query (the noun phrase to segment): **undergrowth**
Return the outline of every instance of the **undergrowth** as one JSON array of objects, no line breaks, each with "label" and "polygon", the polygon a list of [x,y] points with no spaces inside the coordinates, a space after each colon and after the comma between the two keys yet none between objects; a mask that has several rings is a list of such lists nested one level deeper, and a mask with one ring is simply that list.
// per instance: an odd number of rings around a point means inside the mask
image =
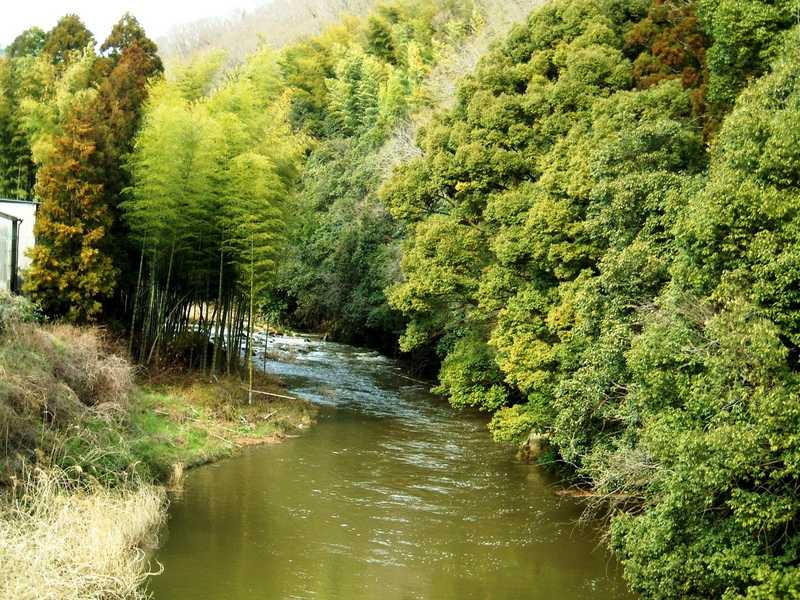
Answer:
[{"label": "undergrowth", "polygon": [[[241,446],[280,439],[289,430],[308,426],[314,416],[312,404],[262,393],[252,405],[247,405],[247,392],[236,375],[211,382],[205,376],[184,372],[138,373],[101,329],[37,323],[37,310],[24,299],[0,295],[0,598],[49,600],[75,598],[98,600],[147,597],[141,586],[152,567],[146,555],[165,513],[166,499],[161,483],[178,484],[184,469],[228,456]],[[258,391],[285,396],[284,392],[267,376],[256,378]]]},{"label": "undergrowth", "polygon": [[18,600],[61,600],[65,598],[79,598],[83,600],[142,599],[148,597],[141,586],[152,569],[145,549],[155,541],[153,537],[163,519],[165,499],[163,489],[142,483],[112,489],[84,479],[78,484],[74,473],[56,468],[38,469],[23,471],[7,492],[8,499],[0,504],[0,597]]},{"label": "undergrowth", "polygon": [[[278,439],[291,429],[308,426],[313,418],[313,406],[301,401],[260,394],[252,405],[247,405],[247,393],[237,376],[222,377],[211,382],[200,374],[181,372],[139,373],[140,385],[134,385],[134,369],[101,330],[57,324],[36,325],[34,308],[23,299],[0,298],[0,449],[0,482],[7,483],[28,464],[62,466],[71,477],[88,478],[107,486],[123,486],[137,480],[163,482],[171,477],[176,464],[187,468],[228,456],[240,446]],[[255,381],[260,391],[284,395],[274,381],[263,375]]]}]

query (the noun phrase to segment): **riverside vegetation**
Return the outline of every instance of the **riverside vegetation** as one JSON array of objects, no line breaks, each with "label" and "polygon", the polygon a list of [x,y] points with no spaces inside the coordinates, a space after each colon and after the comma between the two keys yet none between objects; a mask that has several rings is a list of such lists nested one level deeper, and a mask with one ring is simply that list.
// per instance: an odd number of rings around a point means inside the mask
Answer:
[{"label": "riverside vegetation", "polygon": [[[156,49],[132,17],[125,17],[99,51],[77,17],[65,17],[50,34],[32,29],[19,37],[0,60],[0,193],[42,200],[27,291],[47,315],[80,323],[100,320],[127,331],[130,356],[151,368],[178,360],[204,377],[237,375],[239,348],[252,359],[252,334],[258,317],[325,332],[338,339],[400,350],[439,375],[437,390],[458,407],[477,408],[491,415],[490,430],[497,441],[529,446],[543,464],[554,465],[589,502],[590,514],[608,519],[608,543],[622,562],[631,588],[646,598],[772,598],[800,596],[800,358],[798,197],[800,190],[800,38],[797,3],[792,0],[550,0],[509,30],[498,6],[527,13],[534,4],[399,0],[280,48],[263,47],[232,69],[217,51],[197,56],[165,75]],[[471,72],[455,87],[459,70]]]},{"label": "riverside vegetation", "polygon": [[[302,401],[279,399],[247,405],[247,394],[237,376],[210,383],[207,379],[167,373],[139,377],[141,384],[134,384],[134,370],[94,328],[39,324],[33,307],[25,299],[0,296],[0,429],[3,446],[0,481],[5,488],[0,503],[0,598],[75,598],[146,597],[141,586],[152,567],[145,551],[153,546],[166,509],[164,486],[179,486],[183,469],[226,457],[244,445],[279,441],[287,431],[309,426],[315,409]],[[261,377],[258,388],[280,392],[275,383]]]}]

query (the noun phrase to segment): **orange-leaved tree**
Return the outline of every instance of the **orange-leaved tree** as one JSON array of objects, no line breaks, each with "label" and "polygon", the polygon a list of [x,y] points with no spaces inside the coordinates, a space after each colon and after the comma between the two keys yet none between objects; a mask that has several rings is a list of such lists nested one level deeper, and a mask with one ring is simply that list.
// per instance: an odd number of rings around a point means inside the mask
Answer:
[{"label": "orange-leaved tree", "polygon": [[104,197],[102,158],[97,141],[100,137],[95,102],[78,102],[64,125],[63,133],[55,138],[52,158],[38,172],[36,191],[41,203],[35,228],[37,243],[31,252],[32,265],[27,274],[25,288],[49,315],[65,317],[71,321],[84,322],[93,320],[102,310],[102,300],[111,295],[114,289],[116,274],[107,248],[108,236],[113,220],[109,206]]}]

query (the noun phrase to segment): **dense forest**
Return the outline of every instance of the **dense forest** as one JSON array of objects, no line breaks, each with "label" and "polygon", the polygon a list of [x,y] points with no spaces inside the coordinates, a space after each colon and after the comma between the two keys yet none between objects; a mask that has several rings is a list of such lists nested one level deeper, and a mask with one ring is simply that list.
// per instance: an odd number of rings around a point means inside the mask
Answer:
[{"label": "dense forest", "polygon": [[278,48],[265,44],[234,66],[222,51],[197,52],[165,72],[156,47],[131,15],[123,18],[100,47],[75,14],[64,17],[50,33],[33,28],[18,37],[0,59],[0,197],[38,198],[37,243],[24,289],[48,316],[81,323],[102,321],[126,333],[131,356],[143,364],[178,359],[206,374],[235,369],[238,352],[250,354],[256,321],[282,324],[416,358],[420,367],[439,374],[436,390],[457,407],[483,410],[496,441],[519,444],[591,498],[590,513],[608,521],[608,543],[623,563],[630,588],[647,598],[779,598],[800,596],[800,38],[797,3],[789,0],[549,0],[508,28],[538,3],[509,2],[505,15],[488,1],[395,0]]}]

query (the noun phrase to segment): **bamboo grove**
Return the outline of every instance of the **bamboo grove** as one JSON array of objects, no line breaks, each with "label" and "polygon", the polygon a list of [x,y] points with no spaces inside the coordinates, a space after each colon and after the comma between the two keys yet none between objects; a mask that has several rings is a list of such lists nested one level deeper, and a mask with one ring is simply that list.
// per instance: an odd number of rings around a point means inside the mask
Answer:
[{"label": "bamboo grove", "polygon": [[[304,148],[301,136],[293,136],[287,120],[287,97],[279,91],[276,54],[264,49],[216,86],[220,56],[210,56],[181,70],[173,79],[161,81],[152,87],[141,131],[136,138],[129,166],[135,182],[122,206],[139,254],[130,320],[130,353],[146,364],[158,358],[166,343],[174,353],[189,352],[188,364],[212,373],[237,367],[241,348],[248,352],[257,309],[276,272],[276,257],[285,245],[286,217],[290,207],[290,194]],[[211,340],[212,352],[200,340]]]},{"label": "bamboo grove", "polygon": [[[93,38],[76,15],[66,16],[51,33],[32,29],[19,36],[0,63],[4,83],[0,127],[5,134],[0,193],[21,198],[37,197],[41,203],[33,268],[27,273],[27,290],[50,315],[80,322],[111,319],[129,331],[129,353],[144,364],[179,359],[210,373],[238,368],[240,351],[249,352],[249,340],[256,318],[269,307],[286,307],[285,297],[303,289],[303,302],[326,295],[343,298],[326,318],[338,319],[348,298],[338,289],[343,281],[330,281],[328,291],[316,284],[307,289],[298,287],[319,275],[316,256],[304,254],[321,228],[313,195],[306,192],[307,182],[319,177],[305,168],[345,139],[359,139],[357,156],[378,150],[411,111],[430,105],[423,83],[431,69],[480,25],[473,5],[422,1],[390,4],[368,18],[348,17],[319,36],[277,51],[266,46],[232,69],[223,51],[210,51],[176,67],[165,77],[153,45],[134,18],[127,15],[97,53]],[[358,224],[376,241],[386,235],[387,213],[378,203],[373,180],[369,212],[377,217]],[[377,277],[369,289],[382,299],[383,277]],[[298,268],[308,274],[297,279]],[[307,319],[299,325],[317,326]]]}]

